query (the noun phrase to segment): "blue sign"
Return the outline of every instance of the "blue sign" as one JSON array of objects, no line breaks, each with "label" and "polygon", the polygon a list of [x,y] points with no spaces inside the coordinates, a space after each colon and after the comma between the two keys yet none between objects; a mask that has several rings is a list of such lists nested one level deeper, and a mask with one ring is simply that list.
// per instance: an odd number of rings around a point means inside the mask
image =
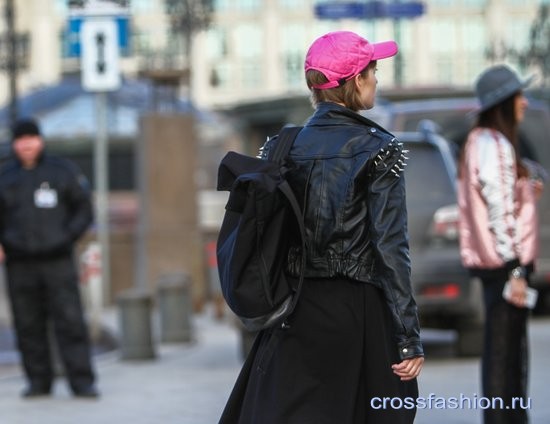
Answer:
[{"label": "blue sign", "polygon": [[396,19],[403,18],[412,18],[417,17],[425,13],[425,6],[423,2],[409,1],[402,1],[388,2],[376,0],[365,2],[326,2],[315,5],[315,14],[318,18],[331,20],[348,18],[363,19],[390,18]]},{"label": "blue sign", "polygon": [[384,14],[386,17],[393,18],[412,18],[420,16],[425,13],[425,7],[423,3],[419,2],[394,2],[392,3],[385,3],[384,6],[385,7]]},{"label": "blue sign", "polygon": [[[63,35],[65,44],[64,57],[81,57],[80,33],[82,24],[88,18],[80,16],[74,16],[69,18],[67,28]],[[125,16],[120,16],[118,17],[113,17],[113,19],[116,23],[118,31],[118,43],[121,56],[126,56],[130,54],[129,47],[129,18]]]},{"label": "blue sign", "polygon": [[354,18],[360,18],[364,16],[364,11],[365,3],[351,3],[335,2],[333,3],[323,3],[315,5],[315,15],[322,19],[331,19]]}]

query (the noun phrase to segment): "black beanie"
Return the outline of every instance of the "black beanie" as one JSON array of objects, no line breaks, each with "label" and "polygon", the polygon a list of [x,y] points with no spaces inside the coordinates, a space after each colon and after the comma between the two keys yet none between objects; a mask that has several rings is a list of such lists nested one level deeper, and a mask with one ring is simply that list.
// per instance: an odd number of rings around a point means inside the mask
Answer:
[{"label": "black beanie", "polygon": [[21,119],[17,121],[14,125],[12,129],[12,141],[20,137],[27,135],[40,135],[40,130],[38,125],[35,120],[28,118],[26,119]]}]

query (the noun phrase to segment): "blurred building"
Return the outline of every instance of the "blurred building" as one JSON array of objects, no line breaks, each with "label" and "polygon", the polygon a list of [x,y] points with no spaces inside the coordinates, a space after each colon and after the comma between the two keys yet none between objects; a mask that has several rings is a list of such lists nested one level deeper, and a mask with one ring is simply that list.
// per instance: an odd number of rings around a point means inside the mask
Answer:
[{"label": "blurred building", "polygon": [[[482,68],[488,64],[487,50],[492,47],[497,61],[502,45],[521,47],[527,45],[530,25],[536,15],[539,5],[550,0],[424,0],[425,12],[421,17],[396,21],[389,19],[365,20],[354,19],[322,20],[315,16],[314,8],[322,0],[214,0],[214,13],[211,28],[196,34],[191,61],[182,50],[182,43],[171,34],[164,0],[131,0],[126,3],[129,13],[127,46],[123,49],[122,68],[124,75],[130,78],[147,75],[152,70],[168,70],[185,73],[191,67],[191,98],[201,107],[232,105],[241,101],[305,92],[302,66],[305,50],[314,38],[329,30],[350,29],[376,40],[395,38],[400,42],[401,69],[397,77],[393,61],[381,63],[380,79],[384,86],[394,85],[398,77],[401,84],[429,86],[448,84],[469,86]],[[18,90],[22,93],[59,82],[65,74],[79,72],[79,62],[70,46],[76,34],[70,32],[68,0],[13,0],[15,15],[15,31],[20,34],[28,34],[28,59],[18,75]],[[0,21],[0,54],[3,64],[6,56],[6,20],[3,12]],[[0,72],[0,104],[5,104],[9,96],[6,70]],[[1,11],[5,12],[8,0],[0,0]]]},{"label": "blurred building", "polygon": [[[368,39],[381,40],[393,38],[399,41],[402,61],[401,84],[429,86],[448,84],[470,86],[481,69],[489,63],[486,54],[488,47],[496,48],[496,61],[502,44],[519,48],[527,45],[530,25],[541,2],[546,0],[424,0],[426,14],[417,18],[400,20],[397,26],[392,19],[367,20],[347,19],[334,21],[317,19],[313,7],[323,1],[307,0],[217,0],[214,25],[196,38],[193,61],[193,92],[197,103],[203,105],[233,105],[243,100],[252,100],[264,97],[275,97],[295,92],[306,92],[303,71],[303,60],[306,49],[314,38],[330,30],[349,29],[365,35]],[[394,85],[396,77],[393,61],[382,61],[380,65],[379,80],[384,87]]]},{"label": "blurred building", "polygon": [[[185,72],[191,63],[191,97],[200,107],[233,104],[240,101],[305,92],[302,65],[305,49],[314,38],[327,31],[348,28],[376,40],[398,38],[401,50],[400,84],[431,86],[440,84],[469,85],[482,68],[488,64],[487,51],[492,47],[494,59],[498,61],[502,45],[521,47],[527,45],[530,25],[540,4],[549,0],[424,0],[426,14],[414,19],[401,19],[397,25],[393,19],[362,20],[356,19],[322,20],[315,16],[315,5],[324,2],[319,0],[214,0],[213,22],[209,30],[196,34],[191,62],[179,49],[180,44],[171,37],[164,0],[129,0],[128,44],[122,60],[122,70],[127,77],[135,77],[148,70],[162,68]],[[27,66],[19,71],[18,88],[22,93],[56,83],[66,74],[78,72],[79,64],[70,46],[75,34],[69,31],[69,12],[66,0],[13,0],[16,32],[30,34]],[[390,61],[381,65],[381,81],[386,87],[395,83],[395,69]],[[0,54],[3,64],[6,54],[5,29],[5,12],[0,20]],[[0,73],[0,104],[5,104],[8,96],[6,71]],[[4,13],[8,0],[0,0],[0,6]]]}]

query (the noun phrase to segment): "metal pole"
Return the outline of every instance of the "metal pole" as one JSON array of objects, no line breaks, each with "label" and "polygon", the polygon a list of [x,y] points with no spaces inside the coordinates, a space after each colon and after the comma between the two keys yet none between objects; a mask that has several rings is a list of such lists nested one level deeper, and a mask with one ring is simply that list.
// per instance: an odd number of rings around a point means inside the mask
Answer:
[{"label": "metal pole", "polygon": [[17,70],[16,47],[16,37],[14,25],[14,13],[15,15],[13,0],[6,0],[5,14],[7,29],[7,44],[8,42],[7,51],[7,68],[9,83],[9,93],[10,97],[9,110],[10,127],[14,124],[17,119]]},{"label": "metal pole", "polygon": [[97,125],[96,140],[94,152],[95,187],[96,193],[96,206],[97,236],[101,251],[101,276],[103,292],[103,299],[106,304],[110,301],[110,267],[109,236],[108,197],[108,150],[107,117],[107,98],[105,92],[96,92],[96,109]]},{"label": "metal pole", "polygon": [[[402,86],[403,82],[403,53],[397,54],[394,58],[394,77],[395,85],[398,87]],[[393,21],[394,40],[400,47],[402,38],[401,35],[401,19],[396,17]],[[400,0],[394,0],[394,3],[400,3]]]}]

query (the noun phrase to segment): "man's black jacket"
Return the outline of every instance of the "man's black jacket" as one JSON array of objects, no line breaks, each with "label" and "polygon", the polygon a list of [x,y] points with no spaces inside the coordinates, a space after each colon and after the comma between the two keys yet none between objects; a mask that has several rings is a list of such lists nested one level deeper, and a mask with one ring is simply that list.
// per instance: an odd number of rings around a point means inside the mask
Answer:
[{"label": "man's black jacket", "polygon": [[33,259],[53,257],[70,253],[74,243],[88,228],[93,218],[90,189],[86,179],[72,162],[65,159],[43,154],[34,169],[24,169],[16,159],[11,160],[0,169],[0,243],[3,247],[8,260],[19,259]]}]

